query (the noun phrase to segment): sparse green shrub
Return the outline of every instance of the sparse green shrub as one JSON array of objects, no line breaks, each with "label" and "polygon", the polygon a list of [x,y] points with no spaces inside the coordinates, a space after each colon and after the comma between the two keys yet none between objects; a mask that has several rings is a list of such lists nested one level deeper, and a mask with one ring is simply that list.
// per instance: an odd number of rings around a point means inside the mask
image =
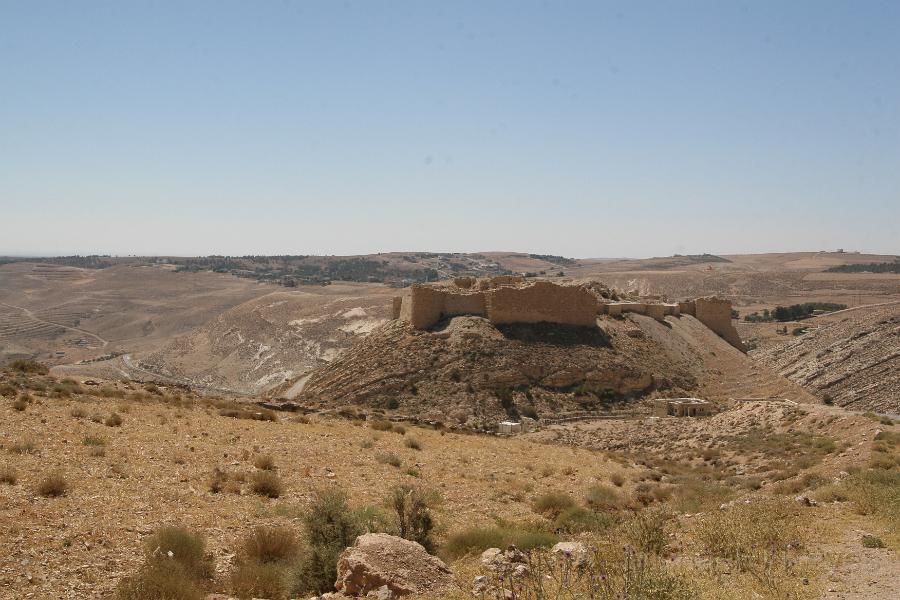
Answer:
[{"label": "sparse green shrub", "polygon": [[49,372],[49,368],[42,364],[32,360],[24,359],[20,359],[11,362],[6,369],[9,371],[32,375],[47,375]]},{"label": "sparse green shrub", "polygon": [[391,427],[393,432],[401,435],[405,435],[407,430],[406,431],[406,427],[400,424],[395,424]]},{"label": "sparse green shrub", "polygon": [[397,516],[400,537],[417,542],[430,552],[434,550],[434,543],[431,538],[431,534],[434,524],[431,509],[438,501],[437,493],[413,486],[405,485],[398,485],[391,489],[388,499],[388,503]]},{"label": "sparse green shrub", "polygon": [[370,422],[369,427],[377,431],[389,431],[393,429],[393,424],[389,421],[381,419],[377,419]]},{"label": "sparse green shrub", "polygon": [[181,527],[164,527],[159,529],[145,541],[145,559],[147,563],[165,566],[176,564],[183,569],[188,576],[195,579],[209,579],[213,573],[213,565],[211,557],[206,554],[206,543],[204,538],[200,535]]},{"label": "sparse green shrub", "polygon": [[554,521],[554,530],[572,534],[587,532],[605,531],[615,524],[615,517],[607,513],[598,513],[579,506],[573,506],[563,511]]},{"label": "sparse green shrub", "polygon": [[273,410],[258,407],[254,407],[253,411],[238,405],[228,405],[220,409],[217,413],[221,416],[238,419],[242,419],[274,422],[277,421],[277,416]]},{"label": "sparse green shrub", "polygon": [[152,566],[146,566],[133,576],[127,577],[121,581],[116,591],[116,600],[203,600],[205,594],[202,590],[200,585],[187,575],[182,568],[176,566],[156,564]]},{"label": "sparse green shrub", "polygon": [[292,530],[280,527],[258,527],[243,541],[243,559],[264,563],[289,563],[297,558],[299,550],[299,543],[296,536]]},{"label": "sparse green shrub", "polygon": [[283,565],[271,563],[265,563],[253,561],[247,561],[239,564],[231,574],[232,593],[240,599],[264,598],[272,600],[287,600],[290,596],[290,592],[292,587],[291,574]]},{"label": "sparse green shrub", "polygon": [[466,555],[479,554],[490,547],[504,548],[512,544],[524,551],[542,547],[549,547],[559,541],[557,536],[538,527],[530,525],[518,525],[504,522],[500,522],[496,525],[487,527],[471,527],[450,535],[446,542],[441,549],[440,554],[450,560],[454,560]]},{"label": "sparse green shrub", "polygon": [[254,460],[254,465],[257,469],[270,471],[275,469],[275,463],[274,458],[270,455],[257,455]]},{"label": "sparse green shrub", "polygon": [[866,534],[862,538],[862,545],[867,548],[884,548],[885,546],[884,542],[878,537]]},{"label": "sparse green shrub", "polygon": [[407,437],[404,441],[404,445],[408,448],[416,450],[421,450],[422,448],[421,443],[415,438],[411,437]]},{"label": "sparse green shrub", "polygon": [[2,466],[0,469],[0,483],[11,485],[15,485],[17,482],[17,473],[15,469],[10,466]]},{"label": "sparse green shrub", "polygon": [[217,467],[213,471],[213,472],[210,478],[208,488],[211,493],[219,493],[226,490],[230,483],[233,483],[230,480],[229,474]]},{"label": "sparse green shrub", "polygon": [[45,476],[38,484],[36,490],[39,495],[47,497],[58,497],[66,495],[70,486],[63,473],[59,471],[54,471]]},{"label": "sparse green shrub", "polygon": [[51,386],[51,394],[56,397],[67,398],[74,394],[79,394],[84,392],[83,388],[81,387],[79,383],[69,378],[67,378],[58,382]]},{"label": "sparse green shrub", "polygon": [[555,519],[564,511],[574,506],[576,501],[567,493],[558,491],[552,491],[538,496],[533,502],[532,507],[534,511],[551,519]]},{"label": "sparse green shrub", "polygon": [[254,473],[251,478],[251,488],[254,493],[271,498],[278,498],[283,492],[283,485],[279,477],[274,473],[270,471],[259,471]]},{"label": "sparse green shrub", "polygon": [[299,590],[303,592],[314,592],[319,593],[332,590],[336,577],[336,565],[338,557],[345,548],[353,544],[357,536],[363,532],[357,517],[348,507],[346,494],[340,490],[330,489],[318,492],[304,519],[307,548],[301,560],[298,574]]},{"label": "sparse green shrub", "polygon": [[376,454],[376,460],[380,463],[384,464],[388,464],[394,467],[399,468],[402,463],[401,459],[393,452],[385,452]]},{"label": "sparse green shrub", "polygon": [[212,575],[212,560],[205,552],[205,541],[201,537],[181,528],[167,527],[159,530],[145,542],[145,564],[135,576],[125,578],[118,587],[116,597],[120,600],[201,600],[204,596],[202,582]]},{"label": "sparse green shrub", "polygon": [[784,549],[789,542],[799,543],[797,539],[799,531],[793,515],[794,508],[789,500],[772,499],[768,500],[757,500],[749,504],[736,504],[727,510],[711,512],[699,522],[696,531],[696,537],[704,554],[734,561],[742,570],[748,566],[746,561],[757,552],[772,549]]},{"label": "sparse green shrub", "polygon": [[35,443],[29,439],[25,439],[10,446],[10,452],[17,454],[33,454],[37,451]]},{"label": "sparse green shrub", "polygon": [[114,412],[108,416],[104,422],[105,426],[113,427],[117,427],[121,426],[123,421],[120,415]]},{"label": "sparse green shrub", "polygon": [[79,407],[75,407],[70,410],[70,416],[79,419],[84,418],[88,415],[85,410]]},{"label": "sparse green shrub", "polygon": [[118,398],[120,399],[125,397],[125,391],[116,388],[111,386],[105,385],[98,390],[97,395],[106,398]]},{"label": "sparse green shrub", "polygon": [[601,484],[597,484],[590,487],[585,496],[585,501],[590,508],[596,511],[614,511],[620,509],[622,505],[622,499],[618,491],[614,488]]},{"label": "sparse green shrub", "polygon": [[665,531],[665,527],[671,516],[666,512],[660,509],[646,509],[637,513],[621,525],[620,530],[623,537],[633,546],[640,551],[648,554],[661,555],[665,552],[668,541],[668,537]]}]

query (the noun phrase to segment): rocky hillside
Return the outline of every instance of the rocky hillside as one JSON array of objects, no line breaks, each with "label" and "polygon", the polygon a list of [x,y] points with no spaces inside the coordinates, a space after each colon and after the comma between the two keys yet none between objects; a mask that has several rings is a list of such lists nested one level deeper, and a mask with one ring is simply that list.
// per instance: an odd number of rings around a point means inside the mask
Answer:
[{"label": "rocky hillside", "polygon": [[489,425],[506,416],[558,416],[581,411],[601,412],[634,407],[633,401],[659,396],[700,395],[717,401],[739,396],[775,395],[801,401],[814,400],[799,387],[762,368],[690,316],[670,317],[663,324],[643,315],[630,314],[622,318],[601,318],[597,329],[544,324],[495,325],[479,317],[456,317],[429,331],[415,330],[402,320],[389,322],[310,375],[300,400],[308,406],[326,407],[357,406],[470,426]]},{"label": "rocky hillside", "polygon": [[207,386],[233,390],[238,393],[257,394],[277,388],[283,388],[312,369],[331,360],[358,337],[365,335],[385,322],[389,316],[390,288],[357,284],[343,284],[303,291],[296,290],[271,293],[227,310],[208,323],[176,338],[160,350],[138,358],[138,367],[196,386]]},{"label": "rocky hillside", "polygon": [[791,339],[780,345],[762,351],[755,356],[762,363],[776,370],[786,377],[806,387],[822,398],[830,397],[836,404],[853,409],[896,413],[900,412],[900,309],[900,302],[881,306],[848,310],[802,322],[808,329],[808,333]]}]

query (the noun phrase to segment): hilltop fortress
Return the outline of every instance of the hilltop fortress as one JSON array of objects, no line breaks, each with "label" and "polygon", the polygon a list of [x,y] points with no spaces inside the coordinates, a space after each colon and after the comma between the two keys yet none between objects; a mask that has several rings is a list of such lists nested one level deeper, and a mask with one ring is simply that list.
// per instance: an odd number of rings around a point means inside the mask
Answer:
[{"label": "hilltop fortress", "polygon": [[710,297],[675,303],[645,302],[616,302],[603,297],[586,284],[560,284],[545,280],[528,280],[520,276],[500,276],[483,279],[464,277],[454,279],[452,285],[440,284],[419,284],[411,286],[409,296],[393,298],[393,318],[408,321],[415,329],[427,329],[446,317],[468,315],[484,317],[495,324],[546,322],[578,326],[597,327],[597,315],[619,316],[625,313],[639,313],[661,321],[667,316],[691,315],[738,349],[745,350],[731,320],[731,301]]}]

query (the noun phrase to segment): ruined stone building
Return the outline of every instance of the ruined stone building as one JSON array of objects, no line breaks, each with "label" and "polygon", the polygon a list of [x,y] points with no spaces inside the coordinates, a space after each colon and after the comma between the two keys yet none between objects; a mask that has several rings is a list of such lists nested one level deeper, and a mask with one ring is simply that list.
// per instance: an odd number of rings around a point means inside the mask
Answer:
[{"label": "ruined stone building", "polygon": [[408,321],[416,328],[423,329],[431,326],[446,317],[465,315],[482,316],[496,324],[523,322],[531,323],[544,322],[586,326],[596,326],[597,297],[585,287],[574,285],[562,285],[542,280],[527,282],[522,278],[505,276],[484,280],[472,281],[473,278],[460,278],[454,286],[412,285],[409,296],[394,301],[394,316]]},{"label": "ruined stone building", "polygon": [[416,329],[427,329],[445,318],[466,315],[485,317],[494,324],[547,322],[568,325],[596,327],[598,315],[620,316],[625,313],[639,313],[663,322],[666,316],[691,315],[739,349],[743,350],[743,345],[732,323],[730,301],[717,298],[703,298],[677,303],[643,302],[611,302],[600,297],[586,285],[561,284],[545,280],[527,280],[520,276],[500,276],[484,279],[465,277],[453,279],[453,285],[418,284],[411,286],[409,296],[393,298],[393,318],[407,320]]},{"label": "ruined stone building", "polygon": [[681,417],[690,417],[707,416],[712,414],[712,406],[708,401],[697,398],[662,398],[654,400],[654,415],[660,417],[670,416]]}]

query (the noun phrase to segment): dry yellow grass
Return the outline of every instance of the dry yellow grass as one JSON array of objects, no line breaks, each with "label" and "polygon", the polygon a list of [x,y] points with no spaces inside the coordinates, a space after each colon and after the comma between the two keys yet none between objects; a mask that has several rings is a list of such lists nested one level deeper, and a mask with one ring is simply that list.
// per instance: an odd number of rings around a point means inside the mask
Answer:
[{"label": "dry yellow grass", "polygon": [[[120,577],[136,574],[142,562],[142,540],[160,526],[185,523],[205,535],[214,557],[223,562],[257,526],[297,525],[293,520],[321,485],[346,488],[353,506],[381,504],[392,486],[402,482],[424,485],[439,491],[442,501],[435,513],[441,536],[471,524],[491,524],[496,515],[512,520],[536,519],[529,505],[535,496],[556,489],[566,489],[577,497],[621,467],[587,450],[548,446],[519,440],[463,435],[410,427],[422,450],[407,447],[401,435],[372,436],[372,430],[346,421],[312,418],[309,425],[285,419],[274,422],[235,419],[219,416],[215,408],[186,404],[180,408],[155,399],[141,402],[115,399],[116,405],[128,404],[128,417],[116,428],[70,416],[73,408],[88,414],[110,414],[113,400],[72,396],[19,412],[8,408],[4,414],[4,437],[18,447],[20,440],[40,440],[29,453],[9,454],[18,474],[17,485],[0,487],[0,598],[19,598],[15,591],[24,585],[38,597],[63,597],[71,591],[81,597],[111,593]],[[249,482],[236,480],[255,470],[252,462],[262,451],[275,459],[284,488],[280,498],[273,500],[249,493]],[[63,469],[70,486],[66,496],[35,499],[34,491],[44,474]],[[105,455],[85,460],[71,460],[85,438],[105,438]],[[244,493],[210,493],[210,476],[216,466],[233,475],[224,483]],[[394,453],[417,471],[418,477],[376,460],[377,453]],[[29,585],[19,561],[26,559],[43,567]],[[511,496],[498,493],[510,478],[520,482],[522,492]],[[176,452],[188,458],[179,465],[171,459]]]}]

